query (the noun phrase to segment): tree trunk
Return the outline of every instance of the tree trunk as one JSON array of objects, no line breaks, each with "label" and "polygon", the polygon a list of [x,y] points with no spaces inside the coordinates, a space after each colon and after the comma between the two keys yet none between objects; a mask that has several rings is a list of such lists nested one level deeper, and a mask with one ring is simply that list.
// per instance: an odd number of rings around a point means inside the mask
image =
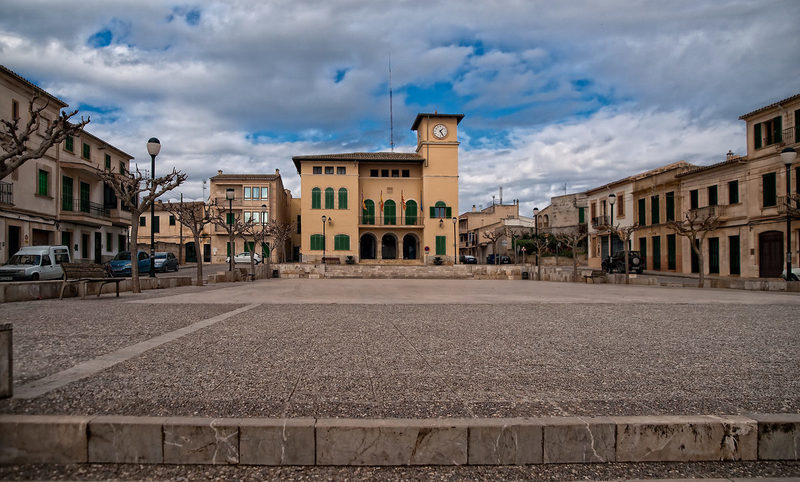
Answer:
[{"label": "tree trunk", "polygon": [[203,260],[201,251],[203,251],[199,248],[200,244],[200,240],[199,231],[193,230],[194,246],[195,254],[197,265],[196,278],[197,276],[196,285],[199,286],[203,286]]},{"label": "tree trunk", "polygon": [[572,249],[573,265],[573,282],[577,282],[578,278],[578,264],[576,252],[577,245],[576,245],[571,248]]},{"label": "tree trunk", "polygon": [[699,247],[695,251],[698,257],[698,263],[699,279],[698,288],[704,288],[704,257],[702,253],[702,242],[697,246]]},{"label": "tree trunk", "polygon": [[[274,242],[272,248],[268,243],[264,243],[267,245],[268,252],[268,256],[266,256],[267,275],[266,276],[267,279],[271,278],[271,257],[274,250]],[[276,256],[277,258],[277,253]]]},{"label": "tree trunk", "polygon": [[138,237],[139,217],[142,213],[136,213],[132,210],[131,236],[130,243],[131,265],[131,277],[132,293],[141,293],[139,282],[138,261]]},{"label": "tree trunk", "polygon": [[255,241],[254,244],[250,252],[250,267],[251,281],[254,281],[255,277],[255,263],[254,259],[255,251]]},{"label": "tree trunk", "polygon": [[627,239],[623,241],[624,245],[624,257],[625,265],[624,263],[625,269],[625,284],[629,284],[629,252]]}]

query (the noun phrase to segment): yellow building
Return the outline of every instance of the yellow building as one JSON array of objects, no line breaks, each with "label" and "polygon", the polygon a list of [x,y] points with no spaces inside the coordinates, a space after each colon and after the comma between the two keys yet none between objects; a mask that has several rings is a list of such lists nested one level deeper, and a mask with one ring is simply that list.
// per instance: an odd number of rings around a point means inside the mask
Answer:
[{"label": "yellow building", "polygon": [[412,264],[433,263],[435,258],[452,263],[456,255],[456,218],[458,211],[458,148],[457,127],[464,115],[428,114],[420,113],[410,128],[418,133],[415,153],[378,152],[295,156],[293,160],[301,179],[301,257],[304,262],[343,262]]},{"label": "yellow building", "polygon": [[[179,222],[176,216],[168,211],[163,202],[158,201],[155,205],[153,222],[151,226],[149,210],[141,215],[139,219],[138,237],[139,249],[149,252],[150,238],[150,229],[155,226],[154,238],[156,246],[155,251],[164,251],[171,252],[178,258],[180,263],[191,263],[197,261],[195,252],[193,235],[190,229]],[[200,247],[199,252],[203,257],[204,262],[211,262],[211,231],[215,228],[207,224],[200,233]],[[183,205],[192,205],[199,209],[207,207],[203,201],[186,201]]]}]

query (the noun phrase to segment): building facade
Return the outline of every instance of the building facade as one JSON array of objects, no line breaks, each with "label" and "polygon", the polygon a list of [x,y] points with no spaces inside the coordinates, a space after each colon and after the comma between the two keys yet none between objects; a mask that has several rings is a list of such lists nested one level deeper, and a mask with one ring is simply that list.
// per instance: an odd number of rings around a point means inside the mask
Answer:
[{"label": "building facade", "polygon": [[435,258],[452,263],[456,257],[456,216],[458,212],[458,146],[457,127],[464,115],[418,114],[411,128],[418,133],[415,153],[378,152],[295,156],[293,160],[301,179],[301,238],[300,255],[303,262],[339,262],[417,264],[434,262]]},{"label": "building facade", "polygon": [[[139,249],[149,252],[150,238],[150,230],[154,228],[155,251],[162,251],[171,252],[178,258],[180,263],[192,263],[197,261],[195,250],[195,244],[192,232],[188,227],[182,225],[174,215],[168,211],[163,202],[159,201],[155,204],[153,221],[151,222],[149,211],[141,215],[139,219],[138,238]],[[200,241],[199,252],[205,262],[211,262],[211,233],[214,227],[206,224],[200,234]],[[182,204],[194,206],[199,209],[207,209],[206,203],[199,201],[187,201]]]}]

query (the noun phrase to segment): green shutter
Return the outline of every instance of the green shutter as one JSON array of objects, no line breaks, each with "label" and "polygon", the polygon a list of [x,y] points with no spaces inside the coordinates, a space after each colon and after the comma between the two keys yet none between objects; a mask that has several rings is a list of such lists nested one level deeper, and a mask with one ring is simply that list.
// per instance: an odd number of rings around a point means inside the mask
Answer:
[{"label": "green shutter", "polygon": [[71,136],[66,136],[65,141],[65,149],[70,152],[74,152],[74,138]]},{"label": "green shutter", "polygon": [[62,176],[62,210],[67,211],[73,211],[73,179],[67,176]]},{"label": "green shutter", "polygon": [[38,195],[47,196],[48,192],[48,172],[40,169],[38,172],[38,180],[37,193]]},{"label": "green shutter", "polygon": [[416,225],[417,221],[417,204],[414,200],[410,200],[406,202],[405,217],[405,225]]},{"label": "green shutter", "polygon": [[112,244],[113,242],[112,233],[106,233],[106,250],[108,251],[112,251]]},{"label": "green shutter", "polygon": [[446,236],[436,236],[436,255],[446,255]]},{"label": "green shutter", "polygon": [[668,270],[676,270],[676,235],[674,234],[667,235],[668,263]]},{"label": "green shutter", "polygon": [[82,157],[86,159],[90,159],[90,145],[86,143],[83,143],[82,148]]},{"label": "green shutter", "polygon": [[653,270],[661,270],[661,253],[660,249],[661,247],[660,240],[660,236],[654,236],[652,239],[653,258],[652,267]]},{"label": "green shutter", "polygon": [[738,184],[738,180],[728,182],[729,196],[729,204],[737,204],[739,201]]},{"label": "green shutter", "polygon": [[729,236],[729,255],[730,275],[740,275],[740,238],[737,234],[736,236]]},{"label": "green shutter", "polygon": [[638,200],[638,223],[641,227],[646,225],[646,199],[642,198]]},{"label": "green shutter", "polygon": [[666,221],[675,221],[674,196],[674,192],[668,192],[666,195]]},{"label": "green shutter", "polygon": [[387,200],[384,204],[384,225],[396,225],[396,203],[392,200]]},{"label": "green shutter", "polygon": [[709,268],[709,273],[714,274],[718,274],[720,271],[719,242],[719,237],[708,238]]},{"label": "green shutter", "polygon": [[348,207],[348,200],[347,189],[345,188],[340,188],[338,192],[338,209],[347,209]]},{"label": "green shutter", "polygon": [[229,212],[227,213],[226,214],[226,223],[229,225],[235,224],[234,223],[235,218],[234,213],[230,212]]},{"label": "green shutter", "polygon": [[450,218],[452,217],[452,207],[447,206],[445,210],[445,217],[449,219]]},{"label": "green shutter", "polygon": [[782,117],[778,116],[773,119],[773,138],[775,143],[779,143],[782,142]]},{"label": "green shutter", "polygon": [[428,209],[430,209],[430,216],[428,216],[432,219],[436,217],[435,212],[435,208],[436,207],[432,206]]},{"label": "green shutter", "polygon": [[753,126],[754,130],[754,146],[757,150],[758,149],[762,147],[762,138],[761,125],[762,124],[758,123]]},{"label": "green shutter", "polygon": [[579,219],[579,224],[584,224],[585,222],[585,208],[581,207],[579,209],[578,207]]},{"label": "green shutter", "polygon": [[718,189],[716,185],[713,185],[708,187],[708,205],[711,206],[716,206],[718,203]]},{"label": "green shutter", "polygon": [[691,190],[690,193],[690,208],[693,209],[698,209],[699,207],[699,194],[698,190]]},{"label": "green shutter", "polygon": [[321,209],[321,192],[320,188],[313,188],[312,191],[312,209]]},{"label": "green shutter", "polygon": [[325,193],[325,208],[328,209],[334,209],[334,192],[333,188],[328,187],[330,188],[326,188]]},{"label": "green shutter", "polygon": [[657,195],[651,197],[651,224],[655,225],[660,223],[660,207],[659,196]]},{"label": "green shutter", "polygon": [[770,207],[775,206],[777,202],[776,195],[776,173],[773,172],[762,175],[763,197],[763,207]]},{"label": "green shutter", "polygon": [[230,257],[231,255],[231,246],[230,242],[227,242],[226,244],[227,256]]}]

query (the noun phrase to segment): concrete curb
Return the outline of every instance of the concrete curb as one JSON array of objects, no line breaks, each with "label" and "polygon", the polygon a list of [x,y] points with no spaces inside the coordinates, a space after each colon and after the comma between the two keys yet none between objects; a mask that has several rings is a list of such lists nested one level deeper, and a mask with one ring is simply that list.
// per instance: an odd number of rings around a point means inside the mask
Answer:
[{"label": "concrete curb", "polygon": [[[59,298],[62,283],[60,279],[51,281],[19,282],[8,282],[0,283],[0,303]],[[181,286],[189,286],[193,284],[193,277],[150,278],[145,276],[140,279],[140,287],[142,291],[147,290],[173,288]],[[64,293],[65,298],[79,296],[77,284],[68,285]],[[132,291],[132,284],[130,278],[121,282],[119,288],[120,292]],[[101,294],[112,294],[116,293],[116,288],[112,283],[102,286]],[[86,296],[96,296],[99,288],[99,284],[89,284]]]},{"label": "concrete curb", "polygon": [[509,465],[563,463],[646,462],[688,462],[732,460],[800,460],[800,414],[766,414],[749,416],[712,416],[562,417],[489,419],[220,419],[185,417],[69,416],[0,415],[0,464],[63,463],[222,464],[263,465],[360,465],[383,466],[418,465]]}]

